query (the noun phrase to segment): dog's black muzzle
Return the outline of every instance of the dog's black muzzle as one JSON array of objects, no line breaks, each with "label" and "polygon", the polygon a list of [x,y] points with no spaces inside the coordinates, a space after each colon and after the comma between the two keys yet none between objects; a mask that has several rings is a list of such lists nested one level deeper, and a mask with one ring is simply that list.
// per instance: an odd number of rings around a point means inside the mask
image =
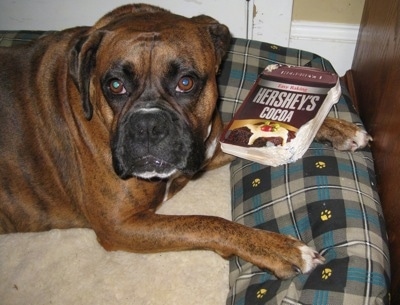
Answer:
[{"label": "dog's black muzzle", "polygon": [[172,111],[155,108],[148,109],[144,108],[127,114],[120,123],[112,140],[112,147],[113,163],[114,169],[118,176],[124,179],[134,176],[145,178],[167,178],[172,175],[177,171],[181,171],[188,174],[192,174],[199,169],[204,157],[204,148],[194,152],[194,147],[204,146],[199,143],[197,145],[189,127],[184,120],[180,119],[178,115]]}]

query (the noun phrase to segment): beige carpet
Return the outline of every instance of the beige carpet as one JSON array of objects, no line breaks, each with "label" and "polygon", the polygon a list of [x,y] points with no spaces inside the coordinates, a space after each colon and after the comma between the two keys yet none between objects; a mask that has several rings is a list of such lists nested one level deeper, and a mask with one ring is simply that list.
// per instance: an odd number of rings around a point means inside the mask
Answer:
[{"label": "beige carpet", "polygon": [[[49,304],[88,305],[92,304],[167,305],[213,305],[224,304],[228,291],[228,263],[213,252],[205,251],[193,251],[142,255],[123,252],[107,252],[97,243],[93,231],[84,229],[73,229],[69,230],[54,230],[49,232],[20,234],[0,235],[0,304],[42,305]],[[197,180],[188,184],[183,190],[162,206],[159,213],[172,214],[207,214],[230,218],[229,166],[221,168],[207,173]]]}]

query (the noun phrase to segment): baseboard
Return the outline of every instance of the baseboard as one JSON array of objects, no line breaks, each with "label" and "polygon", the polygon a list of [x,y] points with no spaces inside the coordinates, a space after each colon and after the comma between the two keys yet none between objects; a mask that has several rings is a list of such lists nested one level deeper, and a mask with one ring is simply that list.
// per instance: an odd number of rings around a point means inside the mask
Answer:
[{"label": "baseboard", "polygon": [[358,35],[359,25],[318,22],[293,21],[291,27],[289,46],[295,48],[312,52],[322,56],[330,61],[339,75],[344,75],[351,67]]},{"label": "baseboard", "polygon": [[330,23],[324,22],[297,21],[292,21],[290,37],[291,39],[322,40],[334,42],[342,42],[355,43],[357,40],[359,28],[359,25],[353,24]]}]

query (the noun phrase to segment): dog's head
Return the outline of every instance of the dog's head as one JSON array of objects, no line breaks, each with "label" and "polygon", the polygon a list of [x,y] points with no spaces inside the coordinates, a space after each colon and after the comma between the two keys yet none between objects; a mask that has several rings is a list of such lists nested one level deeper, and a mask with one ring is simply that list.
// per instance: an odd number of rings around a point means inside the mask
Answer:
[{"label": "dog's head", "polygon": [[199,170],[204,162],[213,121],[217,96],[216,73],[229,44],[230,38],[229,30],[210,17],[202,16],[187,18],[172,14],[162,9],[147,5],[127,5],[113,11],[99,20],[86,36],[81,38],[75,45],[71,53],[70,64],[70,73],[80,92],[85,117],[89,120],[95,115],[101,118],[110,132],[110,141],[114,170],[122,178],[136,176],[144,178],[167,178],[177,171],[190,175]]}]

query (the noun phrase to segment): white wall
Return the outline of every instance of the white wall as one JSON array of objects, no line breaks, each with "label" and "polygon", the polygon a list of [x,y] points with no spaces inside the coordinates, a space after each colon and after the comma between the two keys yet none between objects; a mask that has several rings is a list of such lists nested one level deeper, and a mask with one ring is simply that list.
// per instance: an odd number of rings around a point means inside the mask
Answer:
[{"label": "white wall", "polygon": [[[29,29],[38,30],[47,30],[51,29],[58,30],[79,25],[91,25],[103,15],[109,11],[121,5],[133,2],[140,2],[142,1],[112,0],[114,1],[104,0],[1,0],[0,5],[0,30],[7,30]],[[246,4],[244,0],[166,0],[143,0],[143,2],[161,6],[172,11],[189,17],[201,14],[207,14],[230,26],[231,30],[236,36],[246,37]],[[226,9],[229,4],[229,10]]]},{"label": "white wall", "polygon": [[[288,42],[292,9],[292,0],[281,1],[277,3],[273,0],[167,0],[142,0],[146,3],[161,6],[176,13],[189,17],[201,14],[206,14],[227,25],[234,36],[243,38],[250,37],[260,40],[267,41],[286,46]],[[44,30],[58,30],[79,25],[90,25],[107,12],[118,6],[133,2],[128,0],[67,0],[0,0],[0,30],[17,30],[21,29]]]},{"label": "white wall", "polygon": [[329,60],[334,67],[337,73],[341,76],[345,74],[351,67],[353,59],[359,28],[359,24],[351,24],[333,23],[306,21],[293,21],[291,25],[291,31],[289,41],[289,47],[303,50],[315,53]]}]

